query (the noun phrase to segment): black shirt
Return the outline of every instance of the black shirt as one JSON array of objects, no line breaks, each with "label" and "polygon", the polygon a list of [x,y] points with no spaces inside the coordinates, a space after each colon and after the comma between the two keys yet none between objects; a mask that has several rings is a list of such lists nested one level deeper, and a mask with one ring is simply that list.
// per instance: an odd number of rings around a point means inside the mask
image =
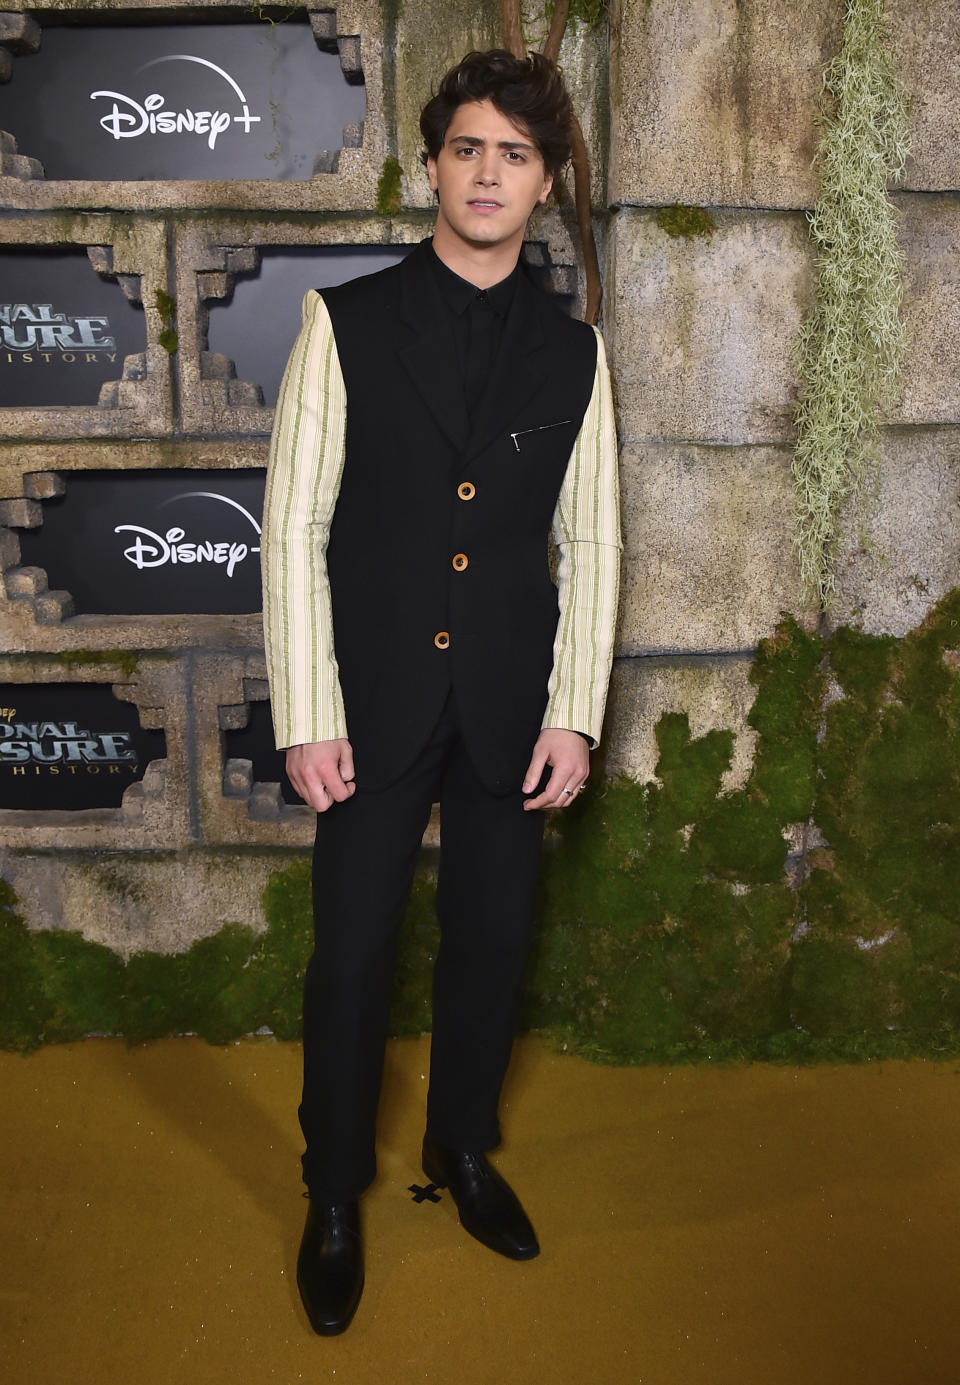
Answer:
[{"label": "black shirt", "polygon": [[472,423],[481,400],[502,338],[503,328],[513,299],[519,271],[519,263],[505,279],[487,289],[480,289],[451,270],[431,247],[431,260],[440,294],[450,313],[468,415]]}]

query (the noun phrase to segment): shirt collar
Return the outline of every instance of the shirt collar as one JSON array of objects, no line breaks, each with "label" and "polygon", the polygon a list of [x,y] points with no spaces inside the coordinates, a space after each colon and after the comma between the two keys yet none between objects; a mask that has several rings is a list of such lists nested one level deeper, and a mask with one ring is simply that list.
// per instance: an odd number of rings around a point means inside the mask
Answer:
[{"label": "shirt collar", "polygon": [[[450,310],[457,314],[462,314],[481,291],[474,285],[451,270],[437,255],[431,244],[431,262],[442,297]],[[505,318],[510,307],[519,275],[519,261],[509,276],[484,291],[488,305],[500,316]]]}]

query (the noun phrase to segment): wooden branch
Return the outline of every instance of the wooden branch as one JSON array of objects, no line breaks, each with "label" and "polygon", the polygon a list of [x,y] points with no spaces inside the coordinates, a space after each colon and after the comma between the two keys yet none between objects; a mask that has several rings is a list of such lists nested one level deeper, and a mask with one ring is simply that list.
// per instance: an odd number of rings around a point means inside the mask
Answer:
[{"label": "wooden branch", "polygon": [[502,39],[504,47],[516,57],[522,59],[526,58],[526,47],[522,29],[521,6],[521,0],[502,0],[501,6],[502,20]]},{"label": "wooden branch", "polygon": [[593,231],[591,211],[589,158],[578,118],[574,113],[571,120],[572,164],[574,175],[574,199],[583,255],[586,283],[586,302],[584,320],[593,326],[598,322],[602,297],[602,288],[596,244]]},{"label": "wooden branch", "polygon": [[[574,199],[586,280],[586,301],[585,320],[594,326],[598,320],[602,297],[602,285],[591,216],[589,159],[581,128],[576,115],[572,113],[571,122],[572,165],[574,174]],[[501,0],[503,46],[517,58],[524,59],[527,55],[522,27],[521,0]],[[543,53],[551,62],[557,62],[569,12],[569,0],[556,0],[549,32],[544,44]],[[559,197],[561,190],[558,185],[556,192]]]},{"label": "wooden branch", "polygon": [[567,22],[569,7],[569,0],[556,0],[555,6],[549,32],[543,46],[542,52],[554,65],[558,62],[561,45]]}]

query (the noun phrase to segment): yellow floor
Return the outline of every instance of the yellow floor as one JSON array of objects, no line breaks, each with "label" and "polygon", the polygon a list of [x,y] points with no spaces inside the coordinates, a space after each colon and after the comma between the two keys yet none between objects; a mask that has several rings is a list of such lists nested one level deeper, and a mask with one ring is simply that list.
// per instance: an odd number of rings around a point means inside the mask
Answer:
[{"label": "yellow floor", "polygon": [[498,1258],[461,1232],[450,1202],[414,1204],[406,1185],[423,1180],[416,1161],[423,1118],[427,1041],[397,1041],[390,1048],[382,1125],[380,1178],[365,1201],[368,1250],[366,1293],[349,1333],[331,1340],[313,1337],[298,1302],[293,1269],[305,1205],[299,1197],[298,1048],[266,1039],[217,1048],[184,1038],[129,1049],[120,1041],[93,1040],[0,1059],[3,1089],[0,1325],[3,1380],[13,1385],[256,1385],[305,1381],[349,1385],[495,1385],[809,1385],[956,1385],[960,1378],[960,1064],[890,1063],[862,1067],[604,1068],[552,1053],[532,1038],[518,1045],[505,1099],[506,1143],[496,1159],[519,1192],[541,1235],[542,1256],[524,1265]]}]

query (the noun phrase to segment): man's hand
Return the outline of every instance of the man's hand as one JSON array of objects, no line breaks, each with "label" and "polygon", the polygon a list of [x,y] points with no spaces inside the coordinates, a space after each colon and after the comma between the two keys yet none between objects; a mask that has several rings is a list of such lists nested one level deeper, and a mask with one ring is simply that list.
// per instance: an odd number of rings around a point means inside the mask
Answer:
[{"label": "man's hand", "polygon": [[545,789],[536,797],[525,801],[523,810],[564,808],[573,802],[589,775],[589,751],[586,741],[578,732],[562,729],[546,729],[541,732],[535,745],[531,761],[523,781],[523,792],[530,793],[536,788],[547,765],[553,768]]},{"label": "man's hand", "polygon": [[301,744],[288,748],[286,752],[286,772],[293,786],[301,797],[319,812],[326,811],[335,802],[341,802],[351,797],[355,791],[353,758],[351,745],[346,738]]}]

